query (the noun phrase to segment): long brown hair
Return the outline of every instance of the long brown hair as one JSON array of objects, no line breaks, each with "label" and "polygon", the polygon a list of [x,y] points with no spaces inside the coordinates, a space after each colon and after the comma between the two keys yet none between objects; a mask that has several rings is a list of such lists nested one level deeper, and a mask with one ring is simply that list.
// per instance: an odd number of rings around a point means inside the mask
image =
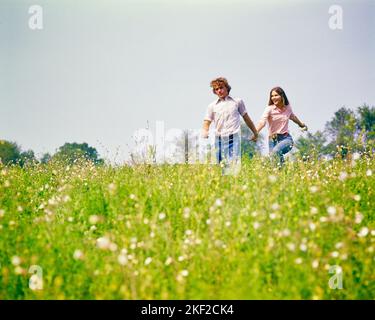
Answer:
[{"label": "long brown hair", "polygon": [[275,91],[283,98],[283,101],[285,106],[289,105],[289,101],[284,91],[281,87],[275,87],[271,89],[269,96],[269,102],[268,104],[269,106],[275,104],[272,102],[271,95],[272,97],[272,92]]}]

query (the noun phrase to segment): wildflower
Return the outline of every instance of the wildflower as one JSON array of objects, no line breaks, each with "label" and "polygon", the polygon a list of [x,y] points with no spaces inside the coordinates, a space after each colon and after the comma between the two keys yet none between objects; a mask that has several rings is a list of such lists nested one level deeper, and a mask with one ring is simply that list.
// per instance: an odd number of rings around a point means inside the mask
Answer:
[{"label": "wildflower", "polygon": [[372,230],[371,233],[372,236],[375,236],[375,230]]},{"label": "wildflower", "polygon": [[23,210],[22,206],[18,206],[17,209],[18,212],[22,212]]},{"label": "wildflower", "polygon": [[310,224],[309,222],[309,227],[311,231],[315,231],[316,227],[316,226],[312,221]]},{"label": "wildflower", "polygon": [[5,210],[4,209],[0,209],[0,218],[2,218],[5,214]]},{"label": "wildflower", "polygon": [[348,176],[348,174],[344,171],[342,172],[340,172],[339,179],[340,181],[344,181]]},{"label": "wildflower", "polygon": [[108,186],[108,191],[113,194],[116,190],[116,185],[114,183],[110,183]]},{"label": "wildflower", "polygon": [[274,213],[270,213],[272,214],[269,214],[269,218],[272,220],[273,220],[278,216]]},{"label": "wildflower", "polygon": [[331,255],[333,258],[337,258],[339,256],[339,252],[337,251],[333,251],[331,254]]},{"label": "wildflower", "polygon": [[301,264],[303,260],[301,259],[303,258],[296,258],[295,261],[296,264]]},{"label": "wildflower", "polygon": [[83,252],[80,250],[78,249],[74,251],[73,258],[76,260],[82,260],[84,256]]},{"label": "wildflower", "polygon": [[186,220],[187,219],[190,217],[190,208],[186,207],[185,209],[184,207],[183,216]]},{"label": "wildflower", "polygon": [[277,177],[273,175],[270,175],[268,178],[271,183],[275,183],[277,181]]},{"label": "wildflower", "polygon": [[96,244],[98,248],[104,250],[109,249],[111,243],[108,237],[101,237],[97,239]]},{"label": "wildflower", "polygon": [[230,221],[226,221],[225,225],[227,226],[225,227],[230,227],[231,226],[231,222]]},{"label": "wildflower", "polygon": [[357,160],[360,159],[360,153],[356,152],[354,154],[353,152],[352,158],[353,160]]},{"label": "wildflower", "polygon": [[356,224],[360,224],[361,223],[363,219],[363,215],[359,212],[357,212],[355,216],[355,222]]},{"label": "wildflower", "polygon": [[367,177],[368,176],[371,176],[372,174],[372,170],[370,169],[369,168],[366,172]]},{"label": "wildflower", "polygon": [[273,209],[271,210],[275,210],[275,211],[279,209],[280,207],[281,206],[277,203],[273,203],[275,204],[272,204],[271,208]]},{"label": "wildflower", "polygon": [[165,266],[166,264],[167,266],[171,264],[173,261],[174,260],[170,257],[168,257],[165,262]]},{"label": "wildflower", "polygon": [[183,277],[187,277],[189,273],[188,270],[184,269],[186,270],[182,270],[180,273]]},{"label": "wildflower", "polygon": [[303,243],[300,245],[300,250],[304,252],[308,251],[307,250],[307,245]]},{"label": "wildflower", "polygon": [[143,221],[144,224],[147,225],[149,224],[149,219],[145,218]]},{"label": "wildflower", "polygon": [[178,259],[179,262],[181,262],[185,260],[185,257],[183,256],[179,256]]},{"label": "wildflower", "polygon": [[291,233],[289,229],[285,229],[282,231],[282,235],[285,237],[291,236],[290,235]]},{"label": "wildflower", "polygon": [[186,229],[185,234],[188,236],[192,235],[193,231],[192,233],[192,230],[187,230]]},{"label": "wildflower", "polygon": [[354,197],[353,197],[355,201],[360,201],[361,197],[360,195],[354,195]]},{"label": "wildflower", "polygon": [[11,259],[12,264],[15,266],[19,266],[21,263],[21,258],[18,256],[13,256]]},{"label": "wildflower", "polygon": [[316,186],[311,186],[309,189],[311,193],[316,193],[318,191],[318,187]]},{"label": "wildflower", "polygon": [[166,214],[162,212],[161,214],[160,212],[158,216],[159,220],[162,220],[166,218]]},{"label": "wildflower", "polygon": [[67,218],[68,222],[73,222],[74,220],[74,218],[73,217],[69,217]]},{"label": "wildflower", "polygon": [[100,220],[100,217],[97,215],[91,215],[89,218],[89,223],[93,225],[97,224]]},{"label": "wildflower", "polygon": [[222,206],[222,201],[219,197],[217,200],[216,198],[215,205],[218,207]]},{"label": "wildflower", "polygon": [[315,207],[311,207],[310,209],[310,213],[314,215],[318,213],[318,209]]},{"label": "wildflower", "polygon": [[116,243],[111,242],[109,245],[109,250],[113,252],[117,251],[117,249],[118,247]]},{"label": "wildflower", "polygon": [[342,248],[343,247],[343,243],[342,242],[338,242],[337,244],[336,242],[335,248],[338,249]]},{"label": "wildflower", "polygon": [[367,227],[363,227],[358,234],[359,237],[366,237],[369,232],[369,229]]},{"label": "wildflower", "polygon": [[320,217],[319,221],[320,219],[320,222],[327,222],[328,220],[328,218],[323,216],[324,217]]},{"label": "wildflower", "polygon": [[329,206],[327,209],[328,214],[332,216],[336,214],[336,208],[332,206]]},{"label": "wildflower", "polygon": [[150,237],[153,238],[155,237],[155,233],[153,231],[150,233]]},{"label": "wildflower", "polygon": [[121,253],[118,257],[117,259],[119,264],[123,266],[127,264],[128,263],[128,259],[126,255],[126,253]]},{"label": "wildflower", "polygon": [[255,230],[259,228],[260,227],[260,223],[256,222],[254,222],[253,225],[253,227]]},{"label": "wildflower", "polygon": [[319,261],[318,260],[314,260],[312,263],[312,267],[315,269],[318,268],[319,264]]},{"label": "wildflower", "polygon": [[4,187],[9,187],[10,186],[10,182],[7,180],[5,180],[4,185]]},{"label": "wildflower", "polygon": [[211,219],[207,219],[206,222],[207,225],[210,225],[211,223]]},{"label": "wildflower", "polygon": [[289,243],[288,242],[287,247],[290,251],[295,251],[295,244],[293,243]]},{"label": "wildflower", "polygon": [[144,264],[147,265],[148,265],[152,262],[152,258],[151,257],[147,257],[145,260]]},{"label": "wildflower", "polygon": [[136,195],[132,194],[130,194],[129,197],[130,199],[135,200],[136,200]]}]

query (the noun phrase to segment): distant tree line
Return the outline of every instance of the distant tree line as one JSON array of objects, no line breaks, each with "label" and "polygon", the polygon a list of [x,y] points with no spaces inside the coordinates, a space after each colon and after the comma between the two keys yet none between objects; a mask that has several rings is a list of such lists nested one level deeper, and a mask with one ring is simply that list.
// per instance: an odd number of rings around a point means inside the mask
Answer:
[{"label": "distant tree line", "polygon": [[65,143],[63,146],[59,147],[55,154],[51,155],[47,152],[38,160],[32,150],[22,151],[16,142],[12,142],[4,140],[0,140],[0,162],[6,165],[17,164],[24,167],[27,164],[42,163],[46,163],[50,161],[63,161],[69,164],[72,164],[80,160],[87,160],[92,162],[97,165],[104,163],[104,160],[100,158],[98,152],[94,147],[90,147],[87,143]]}]

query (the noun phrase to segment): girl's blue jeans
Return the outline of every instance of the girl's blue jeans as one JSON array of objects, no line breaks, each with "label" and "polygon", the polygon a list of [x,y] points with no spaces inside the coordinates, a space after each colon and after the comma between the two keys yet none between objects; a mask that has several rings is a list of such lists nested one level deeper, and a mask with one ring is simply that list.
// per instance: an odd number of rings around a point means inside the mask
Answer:
[{"label": "girl's blue jeans", "polygon": [[289,152],[292,148],[294,143],[292,138],[290,134],[288,133],[286,134],[278,134],[274,136],[276,137],[270,137],[269,140],[269,149],[271,156],[278,158],[280,167],[285,162],[284,155]]}]

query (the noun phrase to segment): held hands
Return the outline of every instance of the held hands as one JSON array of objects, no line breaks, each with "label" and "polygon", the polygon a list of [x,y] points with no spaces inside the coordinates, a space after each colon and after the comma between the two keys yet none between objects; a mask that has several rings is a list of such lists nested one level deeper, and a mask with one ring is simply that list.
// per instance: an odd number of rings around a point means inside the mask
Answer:
[{"label": "held hands", "polygon": [[256,142],[259,136],[259,135],[257,132],[256,134],[252,134],[254,135],[250,138],[250,141]]},{"label": "held hands", "polygon": [[206,130],[202,130],[201,137],[205,139],[207,139],[209,135],[209,132]]},{"label": "held hands", "polygon": [[308,128],[303,122],[302,125],[300,127],[301,131],[307,131],[308,129]]}]

